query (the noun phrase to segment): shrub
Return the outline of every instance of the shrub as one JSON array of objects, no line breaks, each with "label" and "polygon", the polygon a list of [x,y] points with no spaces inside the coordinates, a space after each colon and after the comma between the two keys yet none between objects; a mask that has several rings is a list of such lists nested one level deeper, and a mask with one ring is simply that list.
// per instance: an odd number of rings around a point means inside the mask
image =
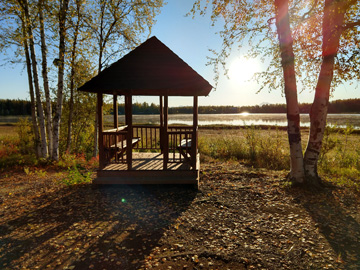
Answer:
[{"label": "shrub", "polygon": [[65,178],[61,179],[61,182],[66,185],[73,185],[87,183],[91,182],[92,179],[91,174],[93,173],[89,172],[86,172],[86,173],[81,170],[76,166],[74,166],[68,168],[68,174]]},{"label": "shrub", "polygon": [[17,124],[17,131],[19,138],[19,151],[23,154],[32,154],[34,153],[35,145],[35,139],[31,123],[28,118],[23,117],[25,118],[20,118]]}]

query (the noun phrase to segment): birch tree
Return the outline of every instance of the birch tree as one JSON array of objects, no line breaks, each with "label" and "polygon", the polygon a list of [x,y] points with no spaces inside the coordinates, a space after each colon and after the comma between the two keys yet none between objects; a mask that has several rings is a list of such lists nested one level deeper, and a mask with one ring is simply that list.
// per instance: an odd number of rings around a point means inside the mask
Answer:
[{"label": "birch tree", "polygon": [[37,68],[37,62],[35,48],[35,44],[33,34],[33,29],[29,9],[29,5],[27,0],[18,0],[18,5],[20,9],[23,14],[25,31],[27,35],[25,38],[28,40],[30,53],[32,74],[34,88],[35,90],[36,104],[38,119],[40,130],[40,153],[42,158],[48,158],[48,151],[46,137],[45,121],[44,112],[42,104],[41,92],[39,82],[39,78]]},{"label": "birch tree", "polygon": [[[249,56],[260,57],[270,62],[265,72],[259,73],[255,77],[261,85],[260,91],[266,87],[270,89],[282,88],[286,98],[288,125],[288,136],[290,149],[291,165],[290,178],[292,182],[319,185],[320,181],[317,170],[317,165],[326,123],[327,111],[330,93],[335,87],[343,82],[359,78],[359,48],[360,4],[358,0],[314,0],[310,1],[292,0],[281,0],[267,1],[263,0],[247,1],[223,1],[217,0],[203,4],[201,0],[196,0],[191,13],[204,15],[209,11],[214,24],[220,18],[224,20],[224,29],[219,33],[224,43],[220,51],[213,51],[214,55],[209,62],[214,66],[217,79],[219,75],[219,68],[223,67],[226,71],[226,61],[230,54],[232,49],[237,47],[241,49],[244,41],[248,41],[250,48]],[[310,114],[310,133],[304,157],[302,152],[296,78],[301,76],[303,86],[309,89],[315,89],[314,99]]]},{"label": "birch tree", "polygon": [[63,99],[64,85],[64,72],[65,66],[66,34],[66,22],[69,4],[69,0],[59,0],[59,11],[58,15],[59,35],[59,44],[57,64],[58,70],[57,92],[56,107],[55,114],[53,120],[53,150],[52,157],[55,161],[59,159],[59,150],[60,130],[60,126],[62,110]]},{"label": "birch tree", "polygon": [[48,75],[47,54],[47,48],[45,32],[44,16],[45,2],[44,0],[39,0],[38,5],[39,23],[40,39],[41,45],[42,65],[41,63],[42,69],[42,73],[43,87],[45,95],[46,107],[46,127],[48,143],[48,152],[51,159],[53,152],[53,140],[52,117],[52,103],[50,95],[50,91]]}]

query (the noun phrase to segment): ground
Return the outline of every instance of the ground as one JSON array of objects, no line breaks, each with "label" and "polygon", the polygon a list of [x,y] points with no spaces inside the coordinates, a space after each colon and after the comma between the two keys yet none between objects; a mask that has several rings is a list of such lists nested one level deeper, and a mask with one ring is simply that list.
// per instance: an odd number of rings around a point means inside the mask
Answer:
[{"label": "ground", "polygon": [[360,196],[356,191],[328,185],[321,191],[311,191],[290,187],[285,180],[285,173],[265,170],[255,170],[234,162],[207,161],[202,163],[201,184],[199,190],[183,186],[128,186],[101,188],[93,188],[89,183],[67,187],[59,183],[64,173],[49,170],[36,172],[15,170],[2,173],[0,179],[0,269],[288,269],[360,269]]}]

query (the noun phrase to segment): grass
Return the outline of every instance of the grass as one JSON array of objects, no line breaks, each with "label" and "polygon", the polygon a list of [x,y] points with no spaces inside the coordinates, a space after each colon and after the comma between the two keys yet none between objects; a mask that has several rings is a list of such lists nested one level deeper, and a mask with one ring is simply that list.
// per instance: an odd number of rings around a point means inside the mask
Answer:
[{"label": "grass", "polygon": [[[231,160],[240,161],[250,166],[258,168],[264,168],[274,170],[289,170],[289,151],[287,133],[285,129],[281,128],[248,127],[244,128],[227,128],[222,126],[209,128],[203,127],[200,129],[199,140],[199,150],[204,158],[208,157],[218,160]],[[322,177],[338,185],[350,187],[360,190],[360,134],[350,126],[345,129],[333,128],[327,128],[324,136],[322,152],[319,161],[319,172]],[[35,157],[29,150],[28,142],[22,144],[20,138],[24,134],[19,136],[17,126],[0,126],[0,170],[13,166],[37,166],[38,162]],[[88,165],[84,157],[68,154],[64,154],[62,158],[56,165],[60,168],[66,169],[71,168],[75,171],[73,174],[76,183],[76,178],[82,178],[74,168],[80,164],[81,168],[92,167],[96,166],[97,161],[91,160],[92,165]],[[309,133],[307,127],[302,130],[302,137],[303,149],[305,149],[307,140]],[[89,180],[84,176],[85,181]]]},{"label": "grass", "polygon": [[14,125],[4,125],[0,124],[0,138],[3,137],[18,137],[17,131],[17,127]]},{"label": "grass", "polygon": [[[286,130],[281,129],[248,127],[247,128],[229,129],[222,128],[200,129],[199,150],[203,156],[221,160],[238,160],[254,167],[278,170],[289,170],[289,149]],[[333,128],[327,128],[323,142],[323,148],[319,162],[319,172],[322,177],[338,185],[352,187],[360,191],[360,135],[350,126],[345,129]],[[305,150],[309,133],[308,129],[302,129],[302,137],[303,149]]]}]

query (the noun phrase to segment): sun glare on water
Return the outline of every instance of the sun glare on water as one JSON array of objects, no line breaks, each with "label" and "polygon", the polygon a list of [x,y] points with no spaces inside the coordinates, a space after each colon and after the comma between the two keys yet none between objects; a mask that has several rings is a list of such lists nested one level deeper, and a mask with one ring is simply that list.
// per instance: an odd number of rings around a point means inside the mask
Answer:
[{"label": "sun glare on water", "polygon": [[229,70],[229,74],[230,80],[237,83],[238,84],[243,84],[248,82],[252,77],[255,73],[260,71],[260,64],[258,60],[256,59],[251,58],[247,59],[247,58],[242,57],[234,60],[233,61],[230,66]]}]

